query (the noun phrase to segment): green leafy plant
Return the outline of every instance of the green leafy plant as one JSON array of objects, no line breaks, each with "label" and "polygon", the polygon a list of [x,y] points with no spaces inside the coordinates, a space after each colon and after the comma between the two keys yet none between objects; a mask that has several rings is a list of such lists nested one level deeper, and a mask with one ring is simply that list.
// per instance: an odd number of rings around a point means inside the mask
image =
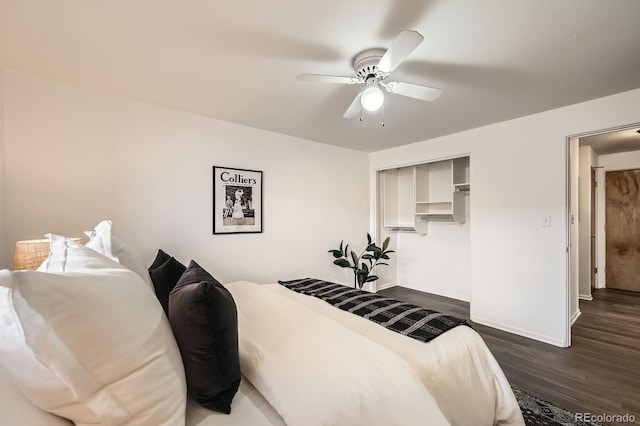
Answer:
[{"label": "green leafy plant", "polygon": [[383,260],[390,260],[389,254],[395,252],[392,250],[387,250],[390,242],[390,237],[385,238],[382,247],[378,247],[367,232],[367,246],[359,256],[353,250],[349,251],[349,244],[344,245],[344,241],[341,241],[339,248],[327,251],[335,258],[333,263],[339,267],[352,269],[354,274],[354,287],[362,288],[364,283],[377,280],[378,276],[372,274],[374,267],[382,265],[389,265]]}]

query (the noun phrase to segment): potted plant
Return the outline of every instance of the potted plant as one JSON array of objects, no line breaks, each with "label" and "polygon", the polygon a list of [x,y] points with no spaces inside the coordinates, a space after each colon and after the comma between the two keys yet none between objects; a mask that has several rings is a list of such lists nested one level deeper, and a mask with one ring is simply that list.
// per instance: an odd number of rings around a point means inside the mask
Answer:
[{"label": "potted plant", "polygon": [[341,241],[339,248],[327,251],[336,259],[332,262],[339,267],[352,269],[354,274],[354,288],[362,288],[365,283],[377,280],[378,276],[372,274],[375,267],[381,265],[389,265],[383,260],[390,260],[389,254],[395,252],[392,250],[387,250],[390,242],[390,237],[385,238],[382,247],[378,247],[367,232],[367,246],[359,256],[353,250],[349,251],[349,244],[344,245],[344,241]]}]

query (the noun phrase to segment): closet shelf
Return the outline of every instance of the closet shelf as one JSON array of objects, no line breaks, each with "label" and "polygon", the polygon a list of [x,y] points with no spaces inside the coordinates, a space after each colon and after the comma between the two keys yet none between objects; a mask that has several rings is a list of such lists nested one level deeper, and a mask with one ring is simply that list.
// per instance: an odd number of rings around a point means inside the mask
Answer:
[{"label": "closet shelf", "polygon": [[445,201],[417,201],[416,204],[452,204],[452,200],[447,200]]},{"label": "closet shelf", "polygon": [[452,211],[451,213],[416,213],[417,218],[418,217],[428,217],[429,220],[444,220],[455,221],[455,219]]},{"label": "closet shelf", "polygon": [[464,223],[466,219],[466,191],[469,191],[469,156],[464,156],[451,159],[413,165],[384,170],[379,173],[382,189],[381,193],[383,225],[389,232],[409,231],[425,235],[427,233],[429,221],[435,220],[442,221],[454,221],[460,223]]},{"label": "closet shelf", "polygon": [[384,225],[385,229],[386,229],[391,232],[415,232],[415,226],[412,225],[410,226],[387,225]]}]

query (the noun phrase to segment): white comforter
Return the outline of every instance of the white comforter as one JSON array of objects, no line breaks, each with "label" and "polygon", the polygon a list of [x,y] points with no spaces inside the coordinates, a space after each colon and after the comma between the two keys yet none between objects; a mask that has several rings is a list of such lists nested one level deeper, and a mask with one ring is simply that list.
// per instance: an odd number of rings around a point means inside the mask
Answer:
[{"label": "white comforter", "polygon": [[404,359],[411,365],[436,401],[441,410],[452,425],[468,426],[493,425],[525,425],[516,399],[502,370],[482,339],[474,330],[465,326],[459,326],[426,343],[401,335],[363,318],[336,308],[321,300],[294,292],[278,284],[264,285],[273,291],[324,316],[338,321],[342,324],[391,350]]},{"label": "white comforter", "polygon": [[242,377],[239,388],[232,401],[232,409],[230,414],[212,411],[200,405],[192,399],[188,400],[187,405],[185,426],[287,426],[284,421],[275,410],[251,384],[245,377]]},{"label": "white comforter", "polygon": [[289,426],[305,425],[379,425],[383,426],[449,425],[432,396],[406,361],[389,349],[300,303],[296,303],[272,286],[268,287],[246,282],[236,282],[227,285],[235,300],[238,310],[240,357],[242,372],[278,412]]},{"label": "white comforter", "polygon": [[[360,391],[367,378],[354,378],[335,374],[334,364],[351,363],[362,366],[389,361],[396,368],[400,359],[410,366],[413,374],[407,373],[404,366],[400,366],[401,376],[384,366],[366,376],[384,376],[392,382],[390,389],[404,401],[411,401],[408,411],[403,413],[399,407],[377,398],[362,403],[358,408],[364,410],[374,409],[371,423],[357,416],[341,423],[330,419],[325,424],[441,424],[440,412],[451,425],[524,425],[523,418],[510,386],[498,364],[480,336],[469,327],[456,327],[428,343],[408,338],[355,315],[339,310],[320,300],[293,292],[278,284],[260,286],[242,281],[227,285],[238,305],[242,371],[290,425],[312,423],[312,412],[300,407],[310,401],[325,414],[333,414],[339,419],[355,411],[343,394],[331,399],[336,406],[324,405],[324,395],[333,394],[331,383],[338,383],[337,391]],[[269,365],[267,375],[263,374],[264,355],[280,365],[277,369]],[[414,404],[427,409],[433,421],[416,412]],[[416,375],[427,390],[427,394],[414,384]],[[315,396],[305,393],[311,387]],[[307,316],[313,318],[310,325],[306,320]],[[291,410],[298,412],[287,417]],[[390,352],[396,357],[390,361]],[[283,386],[284,391],[274,390]]]}]

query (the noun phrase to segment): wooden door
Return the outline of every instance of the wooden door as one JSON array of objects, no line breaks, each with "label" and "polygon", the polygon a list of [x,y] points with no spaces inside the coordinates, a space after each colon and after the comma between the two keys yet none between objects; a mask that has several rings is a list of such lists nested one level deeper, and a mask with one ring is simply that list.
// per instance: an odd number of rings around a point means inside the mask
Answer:
[{"label": "wooden door", "polygon": [[640,292],[640,169],[610,172],[606,172],[606,287],[610,288]]}]

